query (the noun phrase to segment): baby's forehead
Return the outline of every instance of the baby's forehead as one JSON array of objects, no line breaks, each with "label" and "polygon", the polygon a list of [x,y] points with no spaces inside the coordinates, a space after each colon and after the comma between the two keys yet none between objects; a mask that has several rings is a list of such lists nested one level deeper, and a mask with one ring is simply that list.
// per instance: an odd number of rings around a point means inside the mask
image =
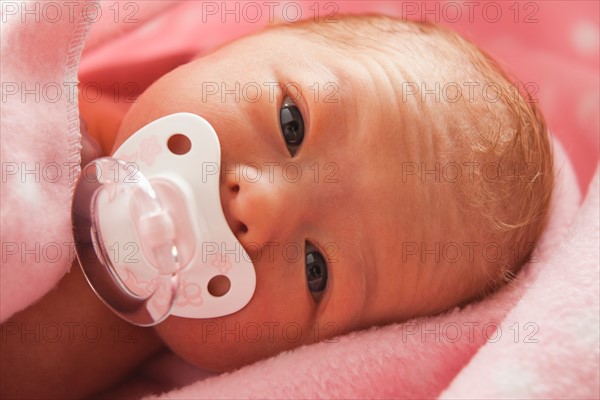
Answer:
[{"label": "baby's forehead", "polygon": [[[341,19],[338,24],[312,23],[288,24],[270,28],[253,37],[258,47],[266,42],[269,54],[275,58],[285,54],[293,60],[322,64],[337,72],[339,76],[349,79],[367,79],[370,71],[364,71],[359,74],[348,71],[344,64],[349,62],[355,64],[389,70],[393,69],[402,73],[397,80],[391,80],[387,83],[405,91],[413,89],[407,84],[413,82],[419,85],[426,83],[435,88],[437,84],[443,86],[449,83],[461,82],[482,81],[482,76],[476,72],[472,57],[472,49],[467,49],[456,39],[455,34],[440,28],[428,26],[424,28],[417,25],[395,21],[391,26],[374,24],[372,18]],[[423,87],[426,91],[431,88]]]}]

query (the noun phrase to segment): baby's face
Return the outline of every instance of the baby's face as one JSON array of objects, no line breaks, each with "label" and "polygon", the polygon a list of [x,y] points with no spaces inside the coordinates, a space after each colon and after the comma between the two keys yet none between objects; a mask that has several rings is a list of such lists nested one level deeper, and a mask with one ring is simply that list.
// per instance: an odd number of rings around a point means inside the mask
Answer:
[{"label": "baby's face", "polygon": [[360,328],[437,312],[461,301],[466,293],[460,284],[462,272],[436,270],[435,264],[414,255],[407,257],[402,253],[407,244],[432,243],[438,239],[428,227],[439,223],[441,215],[453,215],[442,208],[450,192],[402,175],[402,162],[436,162],[432,149],[442,150],[448,144],[430,131],[425,116],[416,117],[415,107],[403,103],[398,83],[407,80],[390,59],[344,55],[284,29],[246,38],[181,67],[161,78],[140,97],[123,122],[115,147],[150,121],[175,112],[191,112],[208,119],[218,134],[222,149],[221,197],[223,210],[231,229],[252,258],[258,279],[254,296],[242,311],[219,318],[200,320],[171,317],[156,328],[171,349],[197,365],[216,370],[231,369],[290,348]]}]

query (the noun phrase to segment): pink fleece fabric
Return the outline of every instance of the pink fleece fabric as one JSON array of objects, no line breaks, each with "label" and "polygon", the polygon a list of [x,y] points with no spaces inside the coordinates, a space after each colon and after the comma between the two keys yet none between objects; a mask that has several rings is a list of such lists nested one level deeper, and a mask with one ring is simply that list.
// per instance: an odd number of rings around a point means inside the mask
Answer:
[{"label": "pink fleece fabric", "polygon": [[[105,394],[107,398],[336,398],[600,398],[599,322],[598,177],[599,95],[598,2],[527,2],[534,5],[520,11],[534,13],[535,23],[515,23],[510,17],[493,24],[476,17],[472,23],[464,19],[450,26],[475,40],[537,91],[542,108],[556,137],[557,183],[550,223],[541,240],[535,261],[526,266],[516,281],[482,302],[441,315],[354,333],[327,342],[299,348],[230,373],[212,377],[168,353],[147,364],[123,384]],[[27,250],[50,243],[70,243],[69,208],[72,181],[63,169],[60,180],[47,179],[36,182],[31,175],[13,174],[12,163],[79,163],[79,128],[75,101],[20,101],[20,97],[8,95],[6,82],[49,83],[74,81],[80,47],[88,25],[85,17],[73,21],[24,23],[3,16],[2,41],[2,102],[2,252],[0,317],[1,321],[40,298],[55,285],[69,267],[72,255],[64,250],[59,258],[25,256],[20,250],[11,255],[13,243],[23,243]],[[103,77],[108,86],[112,72],[130,68],[142,79],[154,60],[207,51],[226,41],[259,29],[261,24],[200,23],[196,18],[201,2],[139,2],[138,22],[126,26],[105,20],[94,24],[79,76]],[[337,2],[339,13],[383,12],[400,17],[422,2],[372,2]],[[510,15],[512,2],[499,3],[504,16]],[[301,3],[306,16],[310,16],[309,3]],[[582,205],[580,187],[586,195]],[[439,9],[452,2],[439,2]]]},{"label": "pink fleece fabric", "polygon": [[[48,14],[51,18],[41,18],[41,3],[27,2],[2,2],[1,65],[2,76],[1,145],[2,172],[0,205],[2,258],[0,266],[0,322],[39,299],[55,285],[69,268],[74,257],[70,221],[70,197],[72,186],[79,173],[80,151],[79,114],[77,108],[77,75],[80,55],[88,27],[84,18],[87,14],[82,3],[60,8],[59,12],[73,17],[54,19],[55,14]],[[26,15],[22,12],[26,8],[33,13]]]}]

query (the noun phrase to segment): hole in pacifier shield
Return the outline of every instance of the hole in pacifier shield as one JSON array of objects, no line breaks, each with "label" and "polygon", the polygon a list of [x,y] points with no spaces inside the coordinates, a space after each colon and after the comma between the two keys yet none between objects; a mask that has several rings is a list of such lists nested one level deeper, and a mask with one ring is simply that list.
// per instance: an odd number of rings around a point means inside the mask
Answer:
[{"label": "hole in pacifier shield", "polygon": [[169,138],[167,142],[167,146],[169,150],[173,153],[177,155],[183,155],[188,153],[191,149],[192,144],[189,138],[185,135],[180,133],[176,133]]},{"label": "hole in pacifier shield", "polygon": [[224,275],[217,275],[210,280],[208,284],[208,291],[211,295],[216,297],[220,297],[228,293],[230,289],[231,284],[229,279]]}]

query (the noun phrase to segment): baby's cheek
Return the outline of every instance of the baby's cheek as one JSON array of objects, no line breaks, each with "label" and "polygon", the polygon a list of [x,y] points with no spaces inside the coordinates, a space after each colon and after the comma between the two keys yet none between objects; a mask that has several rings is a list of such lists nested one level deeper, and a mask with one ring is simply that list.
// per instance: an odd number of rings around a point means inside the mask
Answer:
[{"label": "baby's cheek", "polygon": [[239,321],[231,317],[208,319],[191,319],[176,317],[171,317],[155,328],[159,335],[168,347],[185,360],[201,368],[218,372],[223,372],[235,369],[258,360],[267,356],[268,349],[262,341],[254,342],[248,340]]}]

